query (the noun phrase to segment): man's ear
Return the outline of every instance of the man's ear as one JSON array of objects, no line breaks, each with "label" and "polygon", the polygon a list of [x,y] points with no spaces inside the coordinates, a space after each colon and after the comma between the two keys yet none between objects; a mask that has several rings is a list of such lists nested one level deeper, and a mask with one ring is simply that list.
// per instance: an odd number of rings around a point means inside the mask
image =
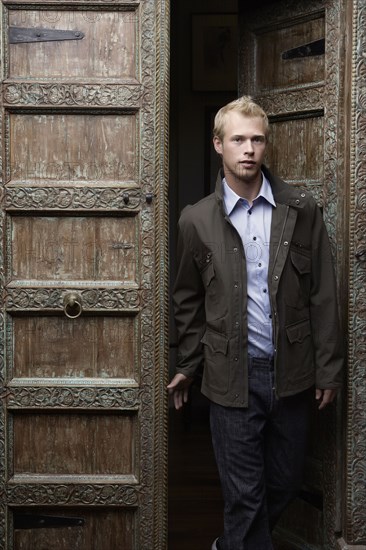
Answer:
[{"label": "man's ear", "polygon": [[222,142],[219,138],[218,136],[214,136],[213,139],[213,144],[216,151],[219,155],[222,155]]}]

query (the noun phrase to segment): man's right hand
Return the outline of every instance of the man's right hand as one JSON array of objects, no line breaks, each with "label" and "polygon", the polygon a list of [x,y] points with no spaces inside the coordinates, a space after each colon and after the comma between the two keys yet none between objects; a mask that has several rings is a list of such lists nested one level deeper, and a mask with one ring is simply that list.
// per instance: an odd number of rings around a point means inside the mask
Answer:
[{"label": "man's right hand", "polygon": [[177,410],[181,409],[188,400],[189,388],[193,381],[194,378],[188,377],[181,373],[177,373],[174,377],[170,383],[167,387],[169,394],[173,396],[174,405]]}]

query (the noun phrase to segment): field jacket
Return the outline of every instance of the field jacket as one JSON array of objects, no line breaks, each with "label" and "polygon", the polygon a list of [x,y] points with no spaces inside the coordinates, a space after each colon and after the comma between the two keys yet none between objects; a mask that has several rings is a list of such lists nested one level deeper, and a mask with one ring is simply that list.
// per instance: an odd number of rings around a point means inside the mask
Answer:
[{"label": "field jacket", "polygon": [[[201,392],[211,400],[224,406],[248,407],[247,322],[247,275],[245,255],[241,239],[225,211],[222,192],[222,174],[219,174],[215,192],[195,204],[184,209],[179,220],[178,246],[177,251],[178,267],[173,296],[175,318],[178,336],[178,358],[177,371],[191,377],[202,375]],[[342,383],[342,336],[339,325],[335,281],[330,246],[321,211],[310,194],[287,184],[261,167],[270,183],[276,205],[272,213],[268,283],[272,314],[276,396],[281,397],[296,394],[314,385],[321,389],[335,389]]]}]

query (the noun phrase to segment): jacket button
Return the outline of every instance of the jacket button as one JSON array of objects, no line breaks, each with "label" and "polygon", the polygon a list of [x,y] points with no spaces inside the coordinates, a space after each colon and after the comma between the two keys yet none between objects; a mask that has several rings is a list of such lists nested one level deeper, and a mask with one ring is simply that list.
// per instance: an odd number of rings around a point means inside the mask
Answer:
[{"label": "jacket button", "polygon": [[236,361],[238,361],[238,357],[236,357],[238,356],[234,357],[234,361],[238,362]]},{"label": "jacket button", "polygon": [[298,198],[295,202],[296,204],[300,204],[300,200]]},{"label": "jacket button", "polygon": [[237,246],[236,248],[235,246],[233,249],[234,252],[237,252],[238,250]]},{"label": "jacket button", "polygon": [[274,277],[275,282],[276,281],[280,278],[276,275]]},{"label": "jacket button", "polygon": [[284,243],[284,246],[288,246],[289,242],[288,244],[288,241],[284,241],[283,245]]},{"label": "jacket button", "polygon": [[306,197],[306,194],[305,193],[301,193],[301,197],[304,198]]}]

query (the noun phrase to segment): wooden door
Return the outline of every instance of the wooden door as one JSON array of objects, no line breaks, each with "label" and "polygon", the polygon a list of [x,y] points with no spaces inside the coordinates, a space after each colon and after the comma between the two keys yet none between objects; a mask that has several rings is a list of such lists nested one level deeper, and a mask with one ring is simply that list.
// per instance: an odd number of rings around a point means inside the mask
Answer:
[{"label": "wooden door", "polygon": [[[307,0],[294,2],[266,2],[266,6],[249,11],[239,2],[242,11],[240,24],[241,40],[239,69],[240,81],[240,93],[253,95],[270,116],[271,127],[267,163],[274,172],[294,186],[304,187],[311,192],[323,210],[333,249],[338,278],[340,301],[345,317],[347,289],[340,286],[345,282],[345,233],[343,213],[345,204],[344,165],[339,159],[344,159],[344,91],[341,84],[344,73],[344,48],[346,19],[338,1]],[[305,481],[301,495],[284,516],[277,530],[276,536],[285,548],[336,548],[336,533],[341,531],[342,482],[341,475],[343,462],[340,423],[342,400],[340,395],[337,404],[321,414],[314,405],[309,453],[307,457]]]},{"label": "wooden door", "polygon": [[2,287],[0,369],[2,389],[0,429],[0,549],[22,550],[161,550],[166,547],[166,450],[165,407],[166,338],[167,130],[168,0],[84,0],[54,1],[15,0],[1,2],[4,44],[2,62],[2,186],[0,283]]}]

